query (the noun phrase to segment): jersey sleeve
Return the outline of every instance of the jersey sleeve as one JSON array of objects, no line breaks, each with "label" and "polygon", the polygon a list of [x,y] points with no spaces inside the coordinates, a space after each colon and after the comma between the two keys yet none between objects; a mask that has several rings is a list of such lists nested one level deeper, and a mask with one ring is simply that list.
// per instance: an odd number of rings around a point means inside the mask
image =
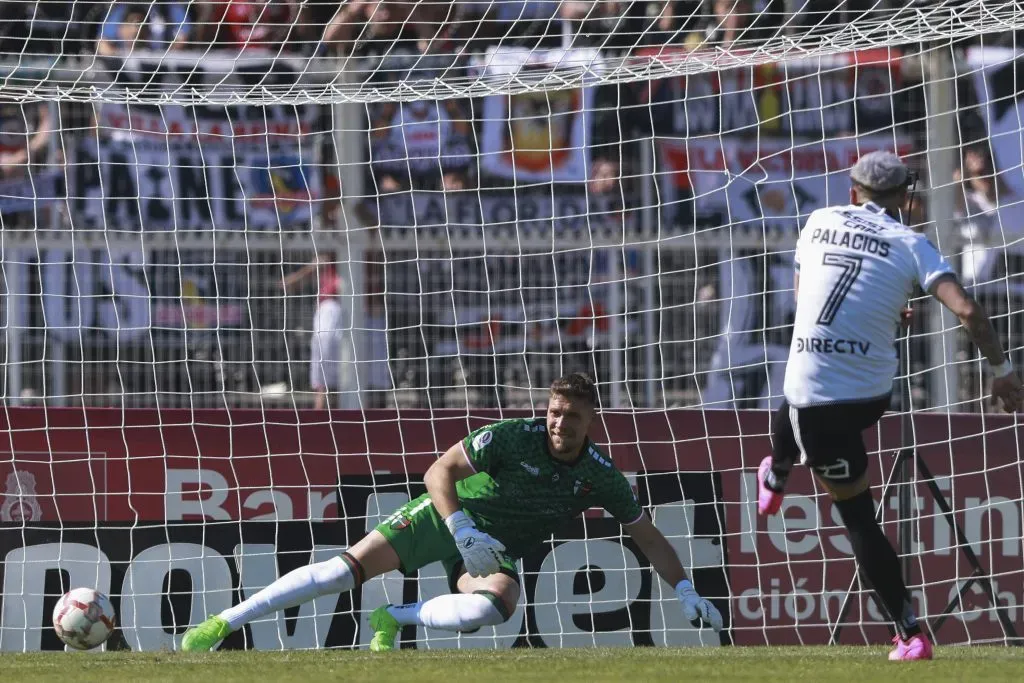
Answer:
[{"label": "jersey sleeve", "polygon": [[[798,274],[800,270],[801,262],[800,248],[804,238],[806,227],[800,232],[794,251],[793,259],[794,261],[794,269]],[[809,219],[808,224],[811,223]]]},{"label": "jersey sleeve", "polygon": [[817,210],[810,214],[802,230],[800,231],[794,253],[794,268],[799,273],[801,262],[801,249],[808,238],[808,234],[819,220],[819,211]]},{"label": "jersey sleeve", "polygon": [[609,464],[606,470],[595,483],[598,494],[598,499],[602,507],[610,513],[620,524],[627,525],[637,522],[643,514],[643,510],[639,503],[629,482],[621,472]]},{"label": "jersey sleeve", "polygon": [[509,442],[522,432],[522,427],[515,421],[503,421],[484,426],[472,432],[463,439],[461,443],[467,461],[476,472],[487,472],[492,473],[500,467],[501,454],[509,450]]},{"label": "jersey sleeve", "polygon": [[942,254],[922,235],[915,235],[910,246],[916,269],[916,278],[922,289],[927,292],[937,279],[944,275],[955,275],[955,271]]}]

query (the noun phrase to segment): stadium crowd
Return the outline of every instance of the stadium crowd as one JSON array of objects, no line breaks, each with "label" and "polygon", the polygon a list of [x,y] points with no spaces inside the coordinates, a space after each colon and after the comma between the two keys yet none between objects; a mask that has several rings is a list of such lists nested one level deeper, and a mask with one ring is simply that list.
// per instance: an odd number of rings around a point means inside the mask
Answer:
[{"label": "stadium crowd", "polygon": [[[861,17],[899,5],[868,0],[544,0],[404,2],[374,1],[219,0],[116,2],[33,2],[6,0],[0,10],[9,19],[0,30],[0,55],[18,59],[50,55],[95,55],[115,61],[138,53],[261,54],[334,57],[356,78],[376,87],[412,76],[419,79],[469,73],[471,58],[497,48],[564,51],[597,50],[608,60],[666,46],[683,50],[745,49],[777,36],[826,35]],[[508,387],[545,385],[561,371],[557,357],[563,353],[602,377],[610,364],[608,313],[602,300],[584,292],[567,312],[540,313],[530,326],[501,317],[526,296],[507,282],[490,288],[511,292],[509,301],[498,300],[476,281],[466,284],[467,297],[453,303],[448,293],[452,272],[432,272],[411,254],[376,253],[368,254],[363,324],[383,352],[368,375],[368,405],[529,405],[533,397]],[[367,162],[360,216],[370,225],[386,223],[382,215],[419,192],[498,199],[515,185],[510,178],[485,167],[485,104],[478,98],[384,102],[366,106]],[[598,213],[609,216],[635,206],[645,180],[640,145],[660,133],[655,85],[617,84],[596,87],[584,183],[562,183],[587,202],[605,201]],[[315,310],[325,299],[324,287],[307,287],[293,299],[305,302],[289,314],[271,301],[258,312],[291,332],[286,342],[264,340],[280,353],[273,363],[225,350],[218,333],[207,334],[201,348],[182,352],[219,368],[209,386],[209,403],[219,406],[218,389],[240,397],[281,381],[297,391],[323,392],[300,367],[318,352],[309,346]],[[682,340],[702,340],[703,351],[684,351],[659,373],[678,388],[664,403],[693,404],[709,373],[715,338],[723,335],[723,283],[715,276],[664,255],[658,269],[679,276],[661,285],[664,313],[657,327]],[[70,113],[45,102],[0,105],[0,182],[34,182],[34,175],[64,166],[67,135],[87,136],[94,119],[79,127]],[[999,207],[1010,194],[1002,188],[976,112],[963,108],[963,148],[957,223],[966,240],[982,241],[1000,230]],[[1006,302],[1006,281],[1024,268],[1017,254],[978,247],[964,256],[964,277],[984,298],[987,287],[1003,312],[1024,310],[1024,292],[1011,287],[1012,301]],[[139,378],[135,391],[121,384],[124,376],[147,375],[143,363],[182,357],[136,349],[137,367],[118,369],[108,338],[89,351],[80,345],[81,365],[123,378],[80,379],[75,393],[144,396],[155,387]],[[324,256],[298,253],[267,258],[252,289],[244,290],[251,277],[240,264],[225,277],[212,274],[214,296],[272,299],[286,279]],[[330,171],[340,157],[334,140],[327,134],[318,150],[323,187],[311,223],[326,228],[339,220],[340,179]],[[729,219],[694,205],[693,188],[683,187],[665,216],[669,229],[692,230]],[[9,231],[76,217],[34,204],[3,203],[0,222]],[[894,126],[921,140],[925,109],[919,81],[909,78]],[[552,94],[523,103],[518,118],[556,120],[564,103]],[[255,329],[273,325],[242,322],[252,339],[233,331],[229,346],[260,347]],[[493,265],[469,257],[462,265],[478,281],[486,281]],[[637,317],[626,321],[627,346],[647,346]],[[552,195],[551,183],[516,188],[517,198]],[[184,403],[198,403],[186,390],[188,378],[167,377]],[[564,274],[539,268],[537,277],[555,287]],[[44,329],[42,310],[27,313],[30,331]],[[738,405],[757,405],[756,394],[726,397]],[[759,130],[724,130],[720,134],[750,139]],[[788,314],[783,305],[780,319],[760,328],[786,328]],[[43,334],[29,333],[24,344],[41,349]],[[325,110],[321,125],[326,132],[338,125]],[[25,384],[42,387],[44,371],[40,369]],[[915,217],[924,221],[926,208],[919,194]],[[523,137],[552,135],[551,130],[526,130]],[[510,351],[531,338],[533,352]],[[639,272],[637,263],[625,263],[626,274]],[[337,317],[351,326],[351,310]],[[40,290],[41,272],[35,272],[33,286]],[[184,293],[184,277],[174,285]]]}]

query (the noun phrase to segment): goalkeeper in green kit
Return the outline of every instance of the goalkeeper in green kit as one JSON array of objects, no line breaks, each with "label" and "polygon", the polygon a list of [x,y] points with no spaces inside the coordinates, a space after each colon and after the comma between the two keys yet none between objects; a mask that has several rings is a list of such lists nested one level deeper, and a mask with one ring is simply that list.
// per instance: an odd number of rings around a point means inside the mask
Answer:
[{"label": "goalkeeper in green kit", "polygon": [[675,588],[683,613],[696,626],[707,625],[719,632],[724,622],[718,608],[695,592],[672,546],[640,507],[626,479],[586,434],[597,409],[597,388],[587,375],[573,374],[557,379],[551,386],[546,418],[505,420],[478,429],[444,453],[424,474],[427,493],[402,506],[370,533],[338,557],[292,571],[238,605],[212,617],[185,633],[181,648],[185,651],[210,651],[225,637],[254,619],[309,601],[320,595],[353,590],[372,577],[397,569],[408,575],[433,562],[443,562],[452,594],[406,605],[382,605],[371,614],[370,625],[374,630],[370,650],[389,651],[403,625],[415,625],[466,633],[505,622],[517,607],[520,590],[516,560],[550,537],[561,526],[591,507],[603,507],[621,523],[662,579]]}]

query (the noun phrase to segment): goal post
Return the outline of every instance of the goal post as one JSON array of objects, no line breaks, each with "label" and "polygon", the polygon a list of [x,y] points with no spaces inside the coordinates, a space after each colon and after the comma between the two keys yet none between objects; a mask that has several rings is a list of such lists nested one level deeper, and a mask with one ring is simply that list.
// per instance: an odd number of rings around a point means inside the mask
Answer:
[{"label": "goal post", "polygon": [[[602,510],[591,509],[521,561],[521,607],[507,624],[468,635],[417,630],[416,648],[544,646],[883,643],[889,638],[880,612],[857,582],[850,544],[834,510],[806,472],[794,474],[782,514],[765,522],[756,516],[756,466],[770,450],[770,410],[780,404],[793,316],[793,248],[811,210],[849,201],[849,168],[867,151],[894,149],[922,176],[910,223],[927,233],[990,312],[1017,366],[1021,359],[1021,86],[1016,36],[1024,16],[1013,2],[852,3],[698,2],[691,13],[654,3],[546,3],[407,3],[387,1],[326,8],[313,3],[134,3],[56,17],[48,3],[15,3],[42,13],[0,36],[0,283],[5,361],[0,418],[0,651],[57,649],[46,617],[60,593],[80,584],[111,594],[121,628],[111,647],[177,649],[186,626],[239,601],[299,564],[337,554],[422,490],[425,468],[470,430],[501,418],[542,415],[551,381],[579,369],[597,379],[602,412],[590,436],[609,452],[704,594],[727,616],[722,636],[692,628],[629,536]],[[952,319],[919,292],[889,415],[866,436],[883,527],[900,549],[917,610],[940,644],[1020,644],[1024,475],[1015,419],[990,412],[982,360]],[[262,618],[225,641],[225,648],[366,647],[369,612],[382,603],[411,601],[447,590],[439,565],[410,576],[377,577],[350,596],[323,596],[291,613]]]}]

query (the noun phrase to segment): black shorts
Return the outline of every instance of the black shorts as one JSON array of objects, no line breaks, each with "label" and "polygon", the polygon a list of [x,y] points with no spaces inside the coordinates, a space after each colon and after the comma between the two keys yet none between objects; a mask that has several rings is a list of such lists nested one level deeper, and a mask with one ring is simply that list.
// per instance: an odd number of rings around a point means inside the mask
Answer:
[{"label": "black shorts", "polygon": [[862,432],[877,423],[890,405],[890,396],[863,402],[847,402],[795,408],[784,401],[773,417],[773,448],[775,459],[794,463],[803,455],[803,462],[813,469],[819,477],[838,483],[849,483],[857,480],[866,472],[868,463]]}]

